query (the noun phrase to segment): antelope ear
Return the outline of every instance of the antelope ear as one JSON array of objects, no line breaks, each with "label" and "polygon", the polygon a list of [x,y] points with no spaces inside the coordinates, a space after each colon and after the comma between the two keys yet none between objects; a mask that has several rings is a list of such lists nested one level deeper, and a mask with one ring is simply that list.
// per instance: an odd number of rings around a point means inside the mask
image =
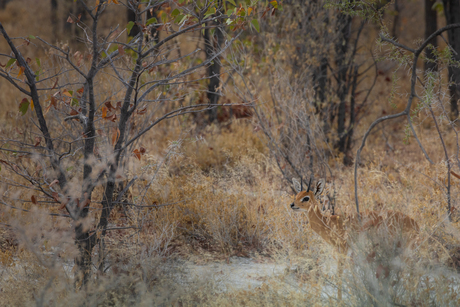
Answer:
[{"label": "antelope ear", "polygon": [[320,179],[317,183],[315,189],[315,195],[320,195],[323,191],[325,184],[324,179]]},{"label": "antelope ear", "polygon": [[292,179],[293,186],[297,193],[300,193],[301,191],[301,185],[299,181],[295,178]]}]

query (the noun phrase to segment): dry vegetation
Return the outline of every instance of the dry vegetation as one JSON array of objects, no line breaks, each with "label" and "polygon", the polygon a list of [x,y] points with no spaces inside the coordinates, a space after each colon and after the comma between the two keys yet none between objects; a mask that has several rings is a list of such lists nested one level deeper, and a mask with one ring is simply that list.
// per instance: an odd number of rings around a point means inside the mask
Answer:
[{"label": "dry vegetation", "polygon": [[[137,176],[141,179],[129,189],[130,198],[149,205],[142,208],[126,206],[112,212],[111,228],[121,228],[107,233],[106,246],[110,267],[104,275],[95,274],[85,294],[75,290],[72,267],[77,251],[72,238],[74,228],[59,218],[46,214],[63,212],[56,206],[38,208],[31,203],[14,202],[10,204],[30,212],[0,206],[0,306],[34,305],[101,306],[143,305],[206,306],[244,306],[337,305],[336,297],[335,254],[308,226],[305,215],[292,212],[289,208],[292,192],[267,146],[268,142],[256,116],[203,127],[193,117],[173,119],[163,123],[142,140],[142,146],[147,149],[140,161],[132,159],[123,176],[128,180]],[[401,211],[416,219],[421,229],[419,245],[404,261],[384,239],[380,240],[375,259],[369,262],[365,239],[353,247],[344,278],[344,305],[359,306],[391,306],[393,302],[409,306],[458,306],[460,302],[460,216],[457,212],[460,180],[452,179],[453,222],[448,222],[446,212],[446,194],[439,184],[446,183],[447,170],[441,145],[430,116],[421,114],[417,122],[416,131],[436,165],[431,165],[425,160],[413,138],[405,142],[405,124],[402,119],[388,122],[374,130],[363,153],[358,177],[361,209],[388,209]],[[199,280],[185,287],[174,275],[181,269],[169,264],[187,260],[198,264],[225,263],[234,256],[251,258],[255,262],[274,263],[287,266],[286,273],[265,279],[262,287],[242,290],[216,291],[212,280]],[[8,4],[6,11],[0,11],[0,19],[12,36],[51,33],[43,1],[19,0]],[[359,141],[370,123],[380,115],[404,109],[409,78],[403,68],[397,72],[397,93],[390,105],[388,98],[392,89],[391,72],[382,70],[372,97],[373,103],[356,128],[355,137]],[[342,166],[342,156],[336,153],[327,159],[333,175],[328,178],[328,195],[335,195],[337,212],[341,214],[355,214],[353,168]],[[4,139],[18,137],[24,126],[30,125],[30,115],[23,116],[17,111],[21,97],[15,89],[0,81],[1,134]],[[246,75],[268,115],[271,105],[267,79],[258,74],[259,66],[248,64]],[[409,26],[413,19],[422,19],[420,11],[405,7],[401,40],[410,43],[422,34]],[[455,152],[457,137],[446,121],[441,121],[442,134],[450,151]],[[100,212],[97,202],[102,200],[102,187],[95,190],[90,219],[97,219]],[[116,19],[123,26],[125,16],[119,18],[116,11],[108,13],[107,25]],[[373,45],[376,31],[369,26],[365,44]],[[19,196],[15,190],[1,188],[1,194],[11,199]],[[382,265],[390,268],[389,278],[377,278]],[[45,54],[43,49],[30,47],[27,52]],[[239,102],[236,94],[229,94],[227,100]],[[414,6],[421,5],[421,1],[414,1]],[[2,40],[0,50],[6,50]]]}]

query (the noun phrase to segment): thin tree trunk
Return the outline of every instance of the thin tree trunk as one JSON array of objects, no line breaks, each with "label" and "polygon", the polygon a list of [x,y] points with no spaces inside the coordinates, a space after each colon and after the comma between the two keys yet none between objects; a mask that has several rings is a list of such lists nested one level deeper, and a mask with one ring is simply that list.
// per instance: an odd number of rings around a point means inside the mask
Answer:
[{"label": "thin tree trunk", "polygon": [[130,37],[134,37],[140,33],[140,28],[137,23],[137,11],[136,6],[137,8],[136,1],[134,0],[128,0],[129,4],[127,10],[127,14],[128,22],[132,21],[133,23],[134,21],[134,25],[131,30],[129,34]]},{"label": "thin tree trunk", "polygon": [[[425,40],[433,33],[437,30],[437,12],[432,9],[433,0],[425,0]],[[435,62],[434,63],[435,57],[433,50],[437,48],[437,37],[435,37],[429,42],[434,48],[426,48],[425,51],[427,60],[424,64],[424,70],[426,71],[430,70],[435,71],[437,70],[437,66]]]},{"label": "thin tree trunk", "polygon": [[57,0],[51,0],[51,21],[53,32],[54,39],[57,39],[58,29],[59,28],[57,14],[58,7],[58,3]]},{"label": "thin tree trunk", "polygon": [[[456,120],[459,114],[458,105],[458,101],[460,98],[460,68],[455,66],[448,66],[448,74],[450,83],[449,88],[451,99],[450,104],[451,102],[451,120]],[[446,24],[448,25],[458,23],[460,23],[460,0],[443,0],[445,17],[446,17]],[[460,61],[460,29],[455,29],[448,30],[448,38],[450,47],[454,50],[453,57],[455,61]]]},{"label": "thin tree trunk", "polygon": [[[209,104],[217,104],[220,96],[219,90],[220,82],[220,78],[221,64],[219,58],[215,58],[211,65],[208,68],[208,76],[210,80],[209,83],[207,96]],[[205,29],[204,34],[204,39],[206,58],[209,59],[213,57],[214,53],[219,52],[224,40],[224,30],[222,25],[220,21],[216,21],[217,25],[218,25],[215,29],[214,39],[211,37],[209,29]],[[208,112],[208,119],[209,123],[214,122],[217,118],[217,108],[213,107]]]},{"label": "thin tree trunk", "polygon": [[72,24],[67,22],[67,20],[69,16],[73,16],[74,10],[74,5],[73,1],[69,0],[68,0],[65,7],[67,8],[68,7],[69,9],[67,15],[65,15],[64,24],[63,29],[66,35],[71,35],[72,31]]},{"label": "thin tree trunk", "polygon": [[352,18],[349,16],[341,14],[339,17],[339,24],[341,35],[336,45],[336,63],[338,70],[337,78],[338,86],[338,92],[337,92],[339,100],[338,113],[337,115],[338,119],[338,138],[339,136],[338,147],[340,152],[345,152],[346,142],[345,120],[346,114],[346,101],[348,93],[347,77],[348,67],[346,60],[346,56],[348,49],[351,27],[351,22]]},{"label": "thin tree trunk", "polygon": [[[80,19],[80,21],[84,22],[86,18],[86,11],[83,5],[80,1],[81,0],[77,0],[76,3],[76,17]],[[75,24],[74,32],[76,36],[83,35],[83,33],[82,29]]]},{"label": "thin tree trunk", "polygon": [[398,0],[395,0],[394,3],[394,9],[395,13],[393,21],[392,33],[392,37],[395,38],[397,38],[397,32],[400,27],[400,7],[398,3]]}]

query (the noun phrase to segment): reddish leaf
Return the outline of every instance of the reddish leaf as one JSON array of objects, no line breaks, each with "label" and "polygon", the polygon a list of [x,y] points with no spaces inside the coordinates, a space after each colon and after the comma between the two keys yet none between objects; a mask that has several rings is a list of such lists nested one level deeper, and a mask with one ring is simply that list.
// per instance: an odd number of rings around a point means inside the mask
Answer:
[{"label": "reddish leaf", "polygon": [[56,78],[56,80],[52,88],[53,89],[55,89],[58,83],[59,78]]},{"label": "reddish leaf", "polygon": [[111,101],[107,101],[104,103],[106,107],[107,107],[109,111],[111,111],[115,109],[111,103]]},{"label": "reddish leaf", "polygon": [[141,154],[145,154],[146,150],[146,149],[142,147],[141,146],[139,150]]},{"label": "reddish leaf", "polygon": [[38,147],[36,146],[40,145],[41,141],[41,137],[35,137],[35,142],[34,147]]},{"label": "reddish leaf", "polygon": [[72,18],[70,17],[72,16],[69,16],[66,22],[69,23],[73,24],[74,22]]},{"label": "reddish leaf", "polygon": [[[78,115],[79,113],[79,112],[73,109],[71,110],[69,115],[72,116]],[[74,118],[75,120],[80,121],[78,118]]]},{"label": "reddish leaf", "polygon": [[121,109],[122,105],[122,102],[120,101],[117,102],[117,107],[115,108],[120,109]]},{"label": "reddish leaf", "polygon": [[38,203],[35,195],[32,195],[31,198],[32,203],[36,205],[38,205]]},{"label": "reddish leaf", "polygon": [[146,113],[147,111],[147,109],[145,105],[142,109],[137,110],[137,114],[142,115]]},{"label": "reddish leaf", "polygon": [[2,163],[6,165],[11,166],[11,164],[4,160],[1,160],[0,158],[0,163]]},{"label": "reddish leaf", "polygon": [[141,160],[141,155],[139,150],[137,149],[136,149],[133,151],[134,155],[139,159],[137,160]]},{"label": "reddish leaf", "polygon": [[45,110],[45,114],[49,111],[52,106],[55,108],[53,109],[57,109],[57,101],[56,97],[52,96],[50,99],[50,103]]},{"label": "reddish leaf", "polygon": [[118,49],[120,55],[124,55],[125,53],[124,48],[121,44],[120,46],[119,44]]},{"label": "reddish leaf", "polygon": [[112,114],[112,115],[105,118],[107,120],[111,120],[109,121],[115,122],[117,118],[116,114]]}]

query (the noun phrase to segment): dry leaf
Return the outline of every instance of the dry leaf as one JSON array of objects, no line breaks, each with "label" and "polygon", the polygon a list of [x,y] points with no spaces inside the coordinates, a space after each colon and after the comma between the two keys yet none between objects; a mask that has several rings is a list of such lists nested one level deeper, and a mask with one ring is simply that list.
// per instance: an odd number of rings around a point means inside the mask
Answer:
[{"label": "dry leaf", "polygon": [[118,140],[118,139],[120,135],[120,131],[117,126],[116,128],[113,129],[112,136],[112,145],[115,145]]},{"label": "dry leaf", "polygon": [[141,160],[141,155],[139,150],[137,149],[136,149],[133,151],[134,155],[139,159],[137,160]]},{"label": "dry leaf", "polygon": [[120,46],[119,44],[118,49],[120,55],[124,55],[125,53],[124,48],[121,44]]},{"label": "dry leaf", "polygon": [[50,183],[49,187],[51,187],[60,182],[59,181],[59,180],[56,179]]},{"label": "dry leaf", "polygon": [[102,106],[102,118],[106,118],[107,116],[107,114],[108,108],[104,106],[103,108]]},{"label": "dry leaf", "polygon": [[17,76],[18,78],[24,73],[25,67],[23,67],[21,66]]}]

